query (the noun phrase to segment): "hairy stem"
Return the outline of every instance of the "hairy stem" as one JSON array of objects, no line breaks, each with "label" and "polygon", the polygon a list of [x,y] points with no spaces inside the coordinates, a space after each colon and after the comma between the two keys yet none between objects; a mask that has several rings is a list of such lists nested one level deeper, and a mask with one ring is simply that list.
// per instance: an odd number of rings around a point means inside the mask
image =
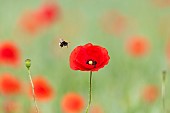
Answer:
[{"label": "hairy stem", "polygon": [[31,84],[33,97],[36,110],[37,113],[39,113],[38,105],[37,104],[35,95],[34,86],[31,75],[30,69],[28,67],[28,74],[30,81]]},{"label": "hairy stem", "polygon": [[90,105],[91,105],[92,93],[92,71],[90,71],[90,81],[89,94],[89,100],[88,105],[86,109],[86,113],[90,112],[89,111]]}]

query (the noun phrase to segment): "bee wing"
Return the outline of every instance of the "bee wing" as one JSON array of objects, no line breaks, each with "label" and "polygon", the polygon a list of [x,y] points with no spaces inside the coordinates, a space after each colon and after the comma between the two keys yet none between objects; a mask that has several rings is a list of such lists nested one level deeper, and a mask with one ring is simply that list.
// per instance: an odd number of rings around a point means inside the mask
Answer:
[{"label": "bee wing", "polygon": [[60,41],[60,43],[64,41],[63,39],[59,39]]},{"label": "bee wing", "polygon": [[61,44],[61,42],[59,42],[59,47]]}]

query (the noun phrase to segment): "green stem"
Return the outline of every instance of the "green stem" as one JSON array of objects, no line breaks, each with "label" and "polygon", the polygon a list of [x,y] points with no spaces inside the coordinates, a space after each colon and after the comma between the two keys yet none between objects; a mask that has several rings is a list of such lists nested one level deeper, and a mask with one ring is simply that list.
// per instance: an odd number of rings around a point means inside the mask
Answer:
[{"label": "green stem", "polygon": [[166,71],[163,71],[162,76],[162,101],[163,113],[166,113],[165,98],[165,89],[166,75]]},{"label": "green stem", "polygon": [[36,110],[37,113],[39,113],[38,105],[37,104],[35,94],[34,86],[31,75],[30,69],[28,67],[28,74],[32,88],[32,92],[35,106]]},{"label": "green stem", "polygon": [[90,112],[89,111],[90,105],[91,105],[92,93],[92,71],[90,71],[90,82],[89,95],[89,100],[88,105],[86,109],[86,113]]}]

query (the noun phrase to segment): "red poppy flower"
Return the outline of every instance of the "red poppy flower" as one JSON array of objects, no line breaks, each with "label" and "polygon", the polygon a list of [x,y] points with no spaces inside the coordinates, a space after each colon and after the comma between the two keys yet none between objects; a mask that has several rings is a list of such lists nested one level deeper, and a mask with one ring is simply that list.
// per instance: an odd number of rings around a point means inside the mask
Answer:
[{"label": "red poppy flower", "polygon": [[15,66],[19,64],[20,60],[20,53],[18,48],[16,44],[11,42],[2,42],[4,43],[0,43],[0,63],[3,64],[11,65]]},{"label": "red poppy flower", "polygon": [[97,71],[101,68],[102,68],[106,65],[108,64],[110,58],[108,54],[108,51],[104,48],[100,46],[96,45],[91,45],[93,44],[89,43],[83,46],[79,46],[75,48],[72,52],[70,56],[70,66],[73,70],[90,71]]},{"label": "red poppy flower", "polygon": [[33,11],[26,12],[21,18],[19,21],[19,23],[22,29],[27,32],[31,34],[37,33],[37,32],[43,28],[44,28],[44,25],[48,25],[54,22],[60,18],[60,9],[58,5],[54,4],[50,3],[52,4],[46,4],[42,6],[38,9]]},{"label": "red poppy flower", "polygon": [[26,12],[21,18],[19,22],[20,26],[21,26],[22,30],[28,33],[33,34],[39,31],[41,27],[41,23],[37,14],[37,12],[33,11],[35,12],[31,11],[28,11],[30,12]]},{"label": "red poppy flower", "polygon": [[102,20],[102,25],[104,29],[105,30],[107,31],[105,32],[116,34],[114,35],[119,35],[124,32],[127,26],[127,20],[125,16],[120,13],[115,11],[110,11],[112,12],[107,12],[107,14],[105,14]]},{"label": "red poppy flower", "polygon": [[129,40],[128,41],[126,46],[128,46],[126,48],[129,54],[133,55],[134,56],[142,56],[146,54],[148,52],[149,48],[149,41],[147,39],[140,36],[135,36],[137,37],[134,37]]},{"label": "red poppy flower", "polygon": [[164,8],[165,7],[169,7],[170,5],[170,0],[153,0],[153,3],[159,7]]},{"label": "red poppy flower", "polygon": [[143,91],[143,95],[142,95],[144,100],[148,102],[154,102],[157,98],[159,94],[159,92],[158,87],[154,86],[155,85],[152,85],[145,87]]},{"label": "red poppy flower", "polygon": [[62,110],[66,113],[76,113],[81,112],[84,106],[84,100],[83,99],[79,94],[75,93],[69,93],[65,95],[62,100],[61,104]]},{"label": "red poppy flower", "polygon": [[21,91],[21,84],[19,80],[12,75],[8,73],[4,73],[6,74],[2,74],[0,78],[0,91],[5,95],[17,94],[18,93]]},{"label": "red poppy flower", "polygon": [[45,4],[44,6],[40,7],[41,8],[37,11],[37,15],[39,18],[39,22],[40,20],[41,24],[46,24],[44,25],[52,23],[58,19],[59,19],[60,15],[60,10],[59,6],[58,6],[55,4]]},{"label": "red poppy flower", "polygon": [[19,104],[17,102],[13,101],[5,101],[3,104],[3,111],[6,113],[13,113],[18,111],[19,109]]},{"label": "red poppy flower", "polygon": [[167,44],[166,52],[168,60],[170,60],[170,43]]},{"label": "red poppy flower", "polygon": [[[33,81],[35,94],[36,98],[41,101],[45,101],[50,100],[53,96],[53,90],[51,86],[47,81],[47,80],[42,77],[39,76],[39,77],[34,78]],[[30,89],[30,93],[32,94],[32,86]]]},{"label": "red poppy flower", "polygon": [[90,112],[91,113],[104,113],[101,107],[97,105],[93,106],[92,105]]}]

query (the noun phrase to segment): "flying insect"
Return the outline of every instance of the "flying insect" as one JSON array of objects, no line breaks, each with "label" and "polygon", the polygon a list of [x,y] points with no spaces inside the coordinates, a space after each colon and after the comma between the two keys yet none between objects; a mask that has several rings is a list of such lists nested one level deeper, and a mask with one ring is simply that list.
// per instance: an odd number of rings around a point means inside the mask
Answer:
[{"label": "flying insect", "polygon": [[62,39],[60,39],[59,45],[61,48],[65,46],[68,48],[68,44],[71,42],[68,42]]}]

